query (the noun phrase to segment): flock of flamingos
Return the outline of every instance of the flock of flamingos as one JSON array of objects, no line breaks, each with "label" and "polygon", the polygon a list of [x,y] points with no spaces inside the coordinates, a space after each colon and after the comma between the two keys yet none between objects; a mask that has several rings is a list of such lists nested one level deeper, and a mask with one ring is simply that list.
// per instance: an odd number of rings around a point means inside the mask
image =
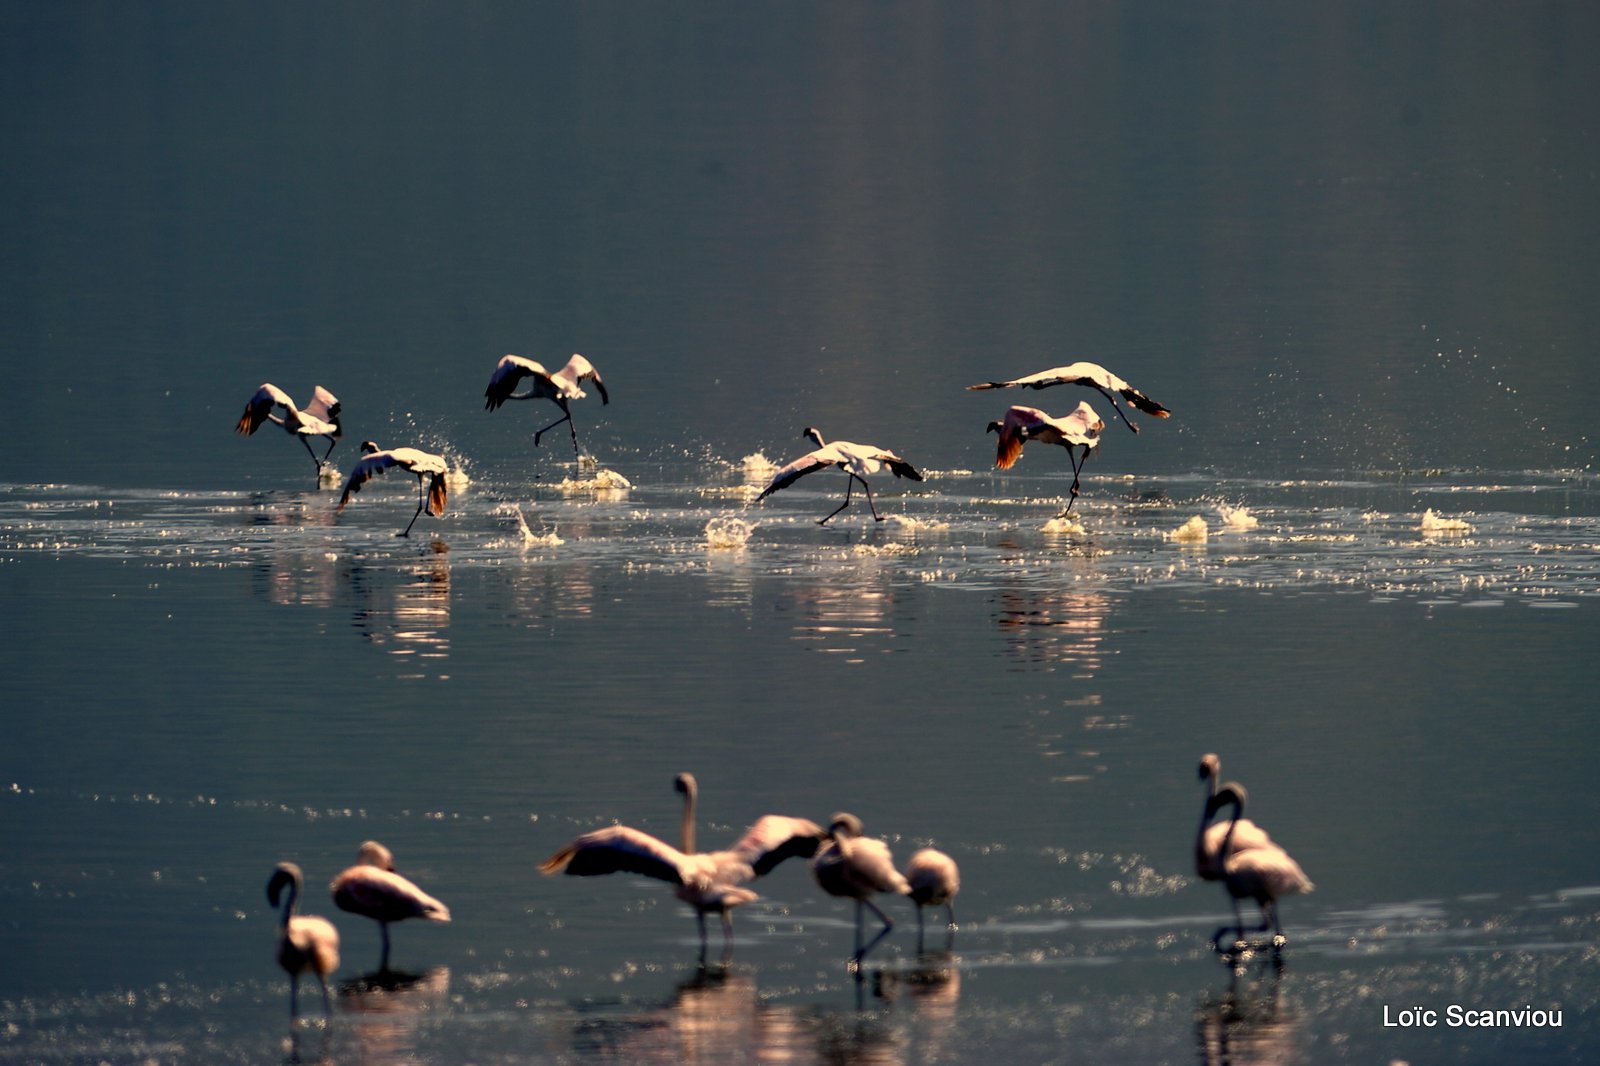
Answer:
[{"label": "flock of flamingos", "polygon": [[[536,447],[544,434],[566,423],[576,459],[582,459],[569,402],[588,396],[581,386],[591,382],[605,405],[610,398],[599,371],[583,355],[575,354],[554,374],[538,362],[511,354],[499,359],[485,391],[486,409],[494,411],[510,400],[549,399],[560,409],[562,416],[534,433]],[[1033,407],[1013,405],[986,429],[999,435],[995,467],[1010,470],[1030,440],[1065,447],[1074,472],[1067,512],[1080,492],[1078,477],[1083,463],[1098,445],[1105,424],[1086,401],[1060,418]],[[251,398],[235,429],[241,435],[251,435],[270,420],[301,441],[321,475],[341,435],[341,403],[329,390],[318,384],[304,409],[279,387],[264,382]],[[836,466],[848,473],[844,502],[818,522],[824,524],[849,505],[855,484],[860,483],[874,518],[881,521],[866,477],[887,467],[895,476],[922,481],[917,468],[894,452],[878,446],[844,441],[826,442],[819,430],[808,426],[803,432],[817,447],[776,470],[757,501],[818,470]],[[361,458],[345,480],[337,508],[341,511],[368,480],[396,466],[418,477],[419,502],[410,522],[398,535],[406,537],[424,510],[436,517],[445,513],[447,461],[443,456],[410,447],[385,449],[369,439],[360,445]],[[1139,432],[1117,403],[1117,394],[1143,413],[1160,418],[1169,418],[1170,411],[1102,366],[1082,361],[1006,381],[983,382],[968,387],[974,390],[1009,388],[1043,389],[1062,384],[1075,384],[1098,390],[1131,431]],[[319,457],[311,443],[312,438],[327,438],[328,446]],[[515,391],[526,378],[532,384],[522,392]]]},{"label": "flock of flamingos", "polygon": [[[674,783],[684,798],[680,848],[629,826],[613,825],[580,835],[539,865],[542,873],[592,876],[624,872],[667,882],[696,915],[704,957],[707,913],[721,916],[725,946],[732,946],[732,910],[759,897],[746,885],[790,858],[807,858],[816,883],[826,894],[855,901],[855,947],[849,965],[859,979],[862,958],[893,929],[893,921],[872,899],[879,894],[904,895],[915,903],[921,942],[924,906],[945,906],[948,930],[955,930],[953,900],[961,888],[957,864],[941,851],[926,847],[913,855],[902,873],[884,841],[864,836],[861,820],[848,812],[835,813],[826,828],[806,819],[774,814],[760,816],[730,848],[707,853],[695,849],[696,780],[685,772]],[[1247,898],[1260,906],[1261,924],[1247,932],[1270,932],[1273,951],[1285,944],[1275,905],[1279,897],[1312,891],[1313,885],[1296,862],[1255,823],[1242,817],[1248,794],[1237,782],[1220,783],[1220,759],[1207,753],[1198,765],[1206,796],[1195,842],[1195,870],[1200,879],[1222,882],[1232,901],[1235,920],[1212,937],[1218,951],[1237,958],[1253,951],[1238,907]],[[374,840],[361,844],[356,864],[334,878],[329,889],[337,908],[378,921],[383,939],[379,973],[388,972],[389,924],[411,918],[450,922],[449,908],[395,871],[391,852]],[[298,865],[279,862],[266,887],[270,904],[281,909],[276,958],[289,976],[291,1016],[298,1015],[298,978],[309,971],[320,983],[325,1013],[331,1014],[327,977],[339,964],[339,933],[326,918],[296,914],[304,878]],[[550,430],[567,423],[576,459],[581,457],[569,402],[587,396],[581,385],[591,382],[605,404],[610,399],[599,371],[579,354],[554,374],[533,360],[509,354],[498,362],[485,393],[487,410],[495,410],[509,400],[549,399],[561,410],[561,417],[535,432],[535,445]],[[1013,405],[987,429],[999,435],[995,466],[1009,470],[1030,440],[1065,447],[1075,472],[1067,511],[1079,494],[1078,476],[1105,424],[1086,401],[1062,418],[1028,406]],[[922,480],[914,466],[887,448],[844,441],[826,442],[819,430],[805,429],[816,448],[776,470],[757,501],[820,469],[837,466],[848,474],[844,503],[818,521],[825,523],[849,505],[855,483],[861,484],[873,517],[880,521],[866,477],[887,467],[895,476]],[[235,427],[248,436],[270,420],[302,441],[321,475],[341,432],[339,400],[319,384],[304,410],[270,382],[258,388]],[[384,449],[366,440],[361,458],[345,480],[338,506],[341,510],[368,480],[398,465],[419,478],[419,503],[402,536],[406,536],[424,510],[437,517],[446,509],[446,459],[414,448]],[[973,390],[1075,384],[1097,389],[1131,431],[1138,431],[1117,403],[1117,395],[1147,415],[1165,419],[1171,412],[1097,363],[1077,362],[1020,378],[972,385]],[[863,909],[882,923],[874,938],[863,944]],[[313,436],[330,441],[320,457],[311,446]],[[515,391],[525,378],[531,387]]]}]

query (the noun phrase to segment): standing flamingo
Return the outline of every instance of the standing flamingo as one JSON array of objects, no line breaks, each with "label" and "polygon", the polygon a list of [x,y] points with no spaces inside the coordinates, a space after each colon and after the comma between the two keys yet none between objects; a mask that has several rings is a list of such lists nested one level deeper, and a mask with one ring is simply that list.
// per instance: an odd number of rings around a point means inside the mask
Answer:
[{"label": "standing flamingo", "polygon": [[[263,383],[252,397],[236,425],[236,434],[252,435],[267,421],[275,422],[300,440],[315,463],[319,476],[331,452],[342,436],[340,421],[341,404],[331,392],[319,385],[315,386],[312,399],[305,409],[298,408],[290,396],[271,383]],[[330,437],[327,449],[322,457],[316,457],[308,439],[314,436]],[[283,408],[282,416],[273,413],[273,407]]]},{"label": "standing flamingo", "polygon": [[[599,372],[584,356],[575,353],[562,369],[552,374],[539,362],[510,354],[502,357],[495,369],[485,393],[487,410],[497,410],[506,400],[550,399],[564,412],[561,418],[535,432],[535,446],[539,446],[541,435],[564,422],[568,424],[576,461],[582,459],[569,405],[570,400],[583,398],[587,395],[579,385],[585,381],[593,381],[604,405],[610,403],[607,390]],[[520,393],[512,391],[525,376],[533,378],[532,388]]]},{"label": "standing flamingo", "polygon": [[1237,836],[1248,796],[1242,784],[1231,782],[1221,786],[1208,804],[1208,812],[1213,813],[1231,805],[1233,813],[1218,850],[1222,864],[1222,880],[1230,895],[1235,917],[1234,926],[1218,928],[1215,939],[1219,945],[1223,931],[1231,928],[1236,932],[1235,948],[1248,947],[1239,910],[1239,901],[1247,898],[1256,900],[1263,920],[1252,932],[1273,931],[1272,946],[1279,949],[1287,942],[1278,919],[1276,902],[1279,897],[1314,891],[1314,885],[1291,857],[1262,833],[1262,841],[1254,846],[1246,846]]},{"label": "standing flamingo", "polygon": [[1149,415],[1159,418],[1168,418],[1171,412],[1102,366],[1091,362],[1081,361],[1007,381],[994,381],[967,386],[971,390],[983,390],[1015,387],[1042,389],[1062,384],[1075,384],[1096,389],[1107,399],[1114,411],[1134,433],[1138,433],[1138,427],[1129,420],[1117,403],[1113,393],[1120,393],[1130,404]]},{"label": "standing flamingo", "polygon": [[541,873],[592,876],[621,872],[636,873],[675,885],[675,894],[695,911],[704,955],[707,937],[704,918],[708,912],[721,915],[725,944],[732,944],[731,909],[760,898],[742,884],[766,873],[788,857],[811,857],[827,834],[809,820],[769,814],[758,819],[729,850],[697,854],[695,850],[695,811],[698,791],[695,777],[685,772],[675,777],[674,788],[684,796],[681,851],[645,832],[626,826],[613,826],[582,834],[539,865]]},{"label": "standing flamingo", "polygon": [[295,863],[281,862],[276,866],[267,886],[267,899],[275,908],[286,887],[288,891],[283,903],[278,935],[277,960],[289,976],[291,984],[291,1020],[297,1017],[298,980],[303,972],[310,971],[316,976],[321,988],[325,1016],[332,1016],[327,978],[339,965],[339,935],[335,927],[325,919],[317,916],[300,916],[295,913],[303,884],[302,871]]},{"label": "standing flamingo", "polygon": [[[855,949],[850,966],[858,972],[860,963],[866,954],[893,929],[893,920],[870,898],[877,893],[910,894],[911,886],[895,867],[890,850],[884,841],[861,836],[863,826],[859,817],[847,812],[833,814],[828,831],[830,841],[817,854],[812,863],[813,874],[819,886],[830,895],[855,900]],[[869,944],[862,945],[862,907],[871,908],[882,924],[882,928]]]},{"label": "standing flamingo", "polygon": [[844,502],[818,522],[824,524],[849,505],[854,483],[859,482],[865,491],[870,510],[877,522],[886,520],[876,510],[866,475],[876,473],[886,465],[896,476],[922,482],[923,477],[913,466],[894,453],[877,446],[841,441],[826,444],[820,430],[808,426],[801,435],[815,441],[816,449],[779,468],[758,496],[757,501],[792,484],[803,476],[830,466],[836,466],[846,471],[849,478]]},{"label": "standing flamingo", "polygon": [[[1079,480],[1082,465],[1100,442],[1104,423],[1088,403],[1081,401],[1070,414],[1058,419],[1038,409],[1024,406],[1012,406],[1006,411],[1003,420],[990,422],[985,431],[998,433],[997,451],[995,466],[1000,469],[1010,469],[1021,455],[1026,441],[1033,440],[1063,446],[1075,471],[1067,511],[1080,493]],[[1074,446],[1082,446],[1082,458],[1075,457]]]},{"label": "standing flamingo", "polygon": [[960,891],[959,868],[953,859],[943,852],[930,847],[919,850],[911,856],[904,873],[910,888],[909,896],[917,906],[919,951],[923,939],[924,929],[923,907],[942,905],[947,911],[947,930],[952,931],[957,928],[953,910],[953,899]]},{"label": "standing flamingo", "polygon": [[451,914],[446,905],[425,892],[408,879],[396,873],[391,852],[381,843],[369,840],[360,845],[356,864],[337,875],[328,888],[338,909],[373,919],[380,924],[382,947],[378,973],[389,972],[390,937],[388,927],[390,923],[416,917],[443,923],[451,922]]},{"label": "standing flamingo", "polygon": [[447,503],[446,474],[449,467],[444,457],[412,448],[382,449],[373,441],[365,441],[361,446],[362,458],[346,480],[336,512],[340,512],[368,480],[397,464],[418,476],[420,494],[418,507],[410,522],[397,536],[406,537],[423,510],[436,517],[443,514]]},{"label": "standing flamingo", "polygon": [[1236,850],[1272,845],[1269,836],[1249,819],[1240,819],[1230,823],[1210,821],[1218,809],[1211,805],[1218,792],[1220,772],[1220,757],[1214,753],[1207,753],[1201,757],[1198,767],[1198,777],[1206,785],[1200,822],[1195,841],[1195,863],[1197,876],[1208,881],[1219,881],[1223,879],[1223,841],[1232,833],[1231,847]]}]

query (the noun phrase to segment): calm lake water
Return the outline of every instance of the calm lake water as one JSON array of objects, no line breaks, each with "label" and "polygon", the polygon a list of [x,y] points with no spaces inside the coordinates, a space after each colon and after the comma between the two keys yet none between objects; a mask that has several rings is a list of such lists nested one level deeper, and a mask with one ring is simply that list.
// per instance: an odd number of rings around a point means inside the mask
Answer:
[{"label": "calm lake water", "polygon": [[[125,5],[0,3],[0,340],[13,412],[0,461],[6,743],[0,747],[0,1059],[17,1062],[1568,1062],[1600,1054],[1599,848],[1600,492],[1586,383],[1599,340],[1595,10],[1570,4],[1326,6],[1044,5]],[[767,811],[819,819],[850,809],[901,858],[932,842],[962,865],[957,931],[918,938],[910,904],[886,901],[899,926],[851,975],[852,914],[791,861],[757,883],[726,958],[664,885],[640,877],[542,878],[536,864],[579,832],[619,822],[673,839],[680,770],[699,776],[701,839],[715,847]],[[1234,970],[1207,947],[1229,902],[1192,872],[1200,755],[1211,750],[1318,887],[1281,905],[1289,946]],[[363,438],[443,452],[456,472],[447,513],[396,539],[416,503],[411,478],[391,472],[335,516],[338,492],[283,433],[230,431],[262,380],[303,399],[320,383],[344,401],[343,472]],[[388,993],[361,984],[379,960],[375,925],[335,910],[323,887],[373,837],[455,914],[451,925],[397,925],[392,962],[416,980]],[[305,911],[333,917],[344,938],[334,1017],[291,1025],[264,885],[280,859],[307,870]],[[577,471],[564,435],[532,446],[550,403],[483,411],[482,388],[506,351],[556,365],[580,350],[602,370],[612,401],[573,404],[589,465]],[[830,471],[751,503],[805,428],[892,447],[927,474],[922,483],[873,478],[882,524],[856,503],[823,528],[846,479]],[[1039,443],[1004,473],[982,428],[1015,401],[1063,414],[1086,398],[1109,420],[1068,525],[1066,456]],[[1130,434],[1092,391],[968,392],[966,388],[1082,358],[1102,361],[1175,412]],[[1453,1027],[1449,1007],[1561,1012],[1562,1026]],[[1438,1011],[1436,1026],[1384,1025],[1409,1008]]]}]

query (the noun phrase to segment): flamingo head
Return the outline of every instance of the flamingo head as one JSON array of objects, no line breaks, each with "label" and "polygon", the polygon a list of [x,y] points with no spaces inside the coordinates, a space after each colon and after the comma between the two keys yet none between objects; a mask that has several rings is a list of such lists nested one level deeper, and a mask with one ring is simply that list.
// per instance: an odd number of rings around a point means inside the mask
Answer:
[{"label": "flamingo head", "polygon": [[819,429],[813,427],[806,427],[802,433],[802,437],[811,439],[817,447],[825,447],[825,442],[824,438]]},{"label": "flamingo head", "polygon": [[1198,776],[1200,780],[1212,780],[1218,775],[1220,768],[1220,759],[1215,753],[1207,753],[1201,757],[1198,768]]},{"label": "flamingo head", "polygon": [[302,883],[303,877],[301,870],[295,863],[283,862],[276,866],[267,886],[267,898],[272,906],[277,907],[284,888],[288,886],[297,886]]},{"label": "flamingo head", "polygon": [[840,839],[856,838],[861,835],[863,828],[861,820],[853,814],[848,812],[838,812],[831,817],[828,832],[829,836],[835,840]]},{"label": "flamingo head", "polygon": [[368,840],[361,845],[358,854],[358,864],[372,866],[390,872],[395,872],[392,854],[385,846],[376,841]]},{"label": "flamingo head", "polygon": [[674,785],[675,791],[690,797],[697,795],[697,783],[695,778],[691,773],[683,772],[675,776]]},{"label": "flamingo head", "polygon": [[361,443],[360,448],[360,454],[365,455],[372,454],[382,450],[376,442],[368,440]]}]

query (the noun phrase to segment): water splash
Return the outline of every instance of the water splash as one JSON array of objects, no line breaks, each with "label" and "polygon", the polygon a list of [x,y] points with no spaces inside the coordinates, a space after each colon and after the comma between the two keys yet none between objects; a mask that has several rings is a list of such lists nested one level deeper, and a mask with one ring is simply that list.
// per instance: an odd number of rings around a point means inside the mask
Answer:
[{"label": "water splash", "polygon": [[1059,515],[1052,518],[1041,527],[1041,532],[1052,535],[1085,535],[1087,531],[1083,525],[1076,519],[1067,515]]},{"label": "water splash", "polygon": [[1230,530],[1239,531],[1255,529],[1259,526],[1259,521],[1243,505],[1236,507],[1225,504],[1219,504],[1217,510],[1225,526]]},{"label": "water splash", "polygon": [[1419,528],[1424,535],[1435,536],[1450,536],[1471,534],[1476,528],[1465,520],[1442,517],[1430,508],[1424,512]]},{"label": "water splash", "polygon": [[719,516],[707,521],[705,528],[706,546],[715,550],[739,550],[745,548],[757,525],[732,516]]},{"label": "water splash", "polygon": [[1203,517],[1196,514],[1181,526],[1166,535],[1168,539],[1182,543],[1196,544],[1205,543],[1209,537],[1209,529]]},{"label": "water splash", "polygon": [[609,469],[600,469],[595,472],[593,477],[585,479],[565,478],[553,487],[559,491],[569,495],[587,493],[592,493],[597,495],[626,493],[633,487],[631,482],[621,474]]}]

